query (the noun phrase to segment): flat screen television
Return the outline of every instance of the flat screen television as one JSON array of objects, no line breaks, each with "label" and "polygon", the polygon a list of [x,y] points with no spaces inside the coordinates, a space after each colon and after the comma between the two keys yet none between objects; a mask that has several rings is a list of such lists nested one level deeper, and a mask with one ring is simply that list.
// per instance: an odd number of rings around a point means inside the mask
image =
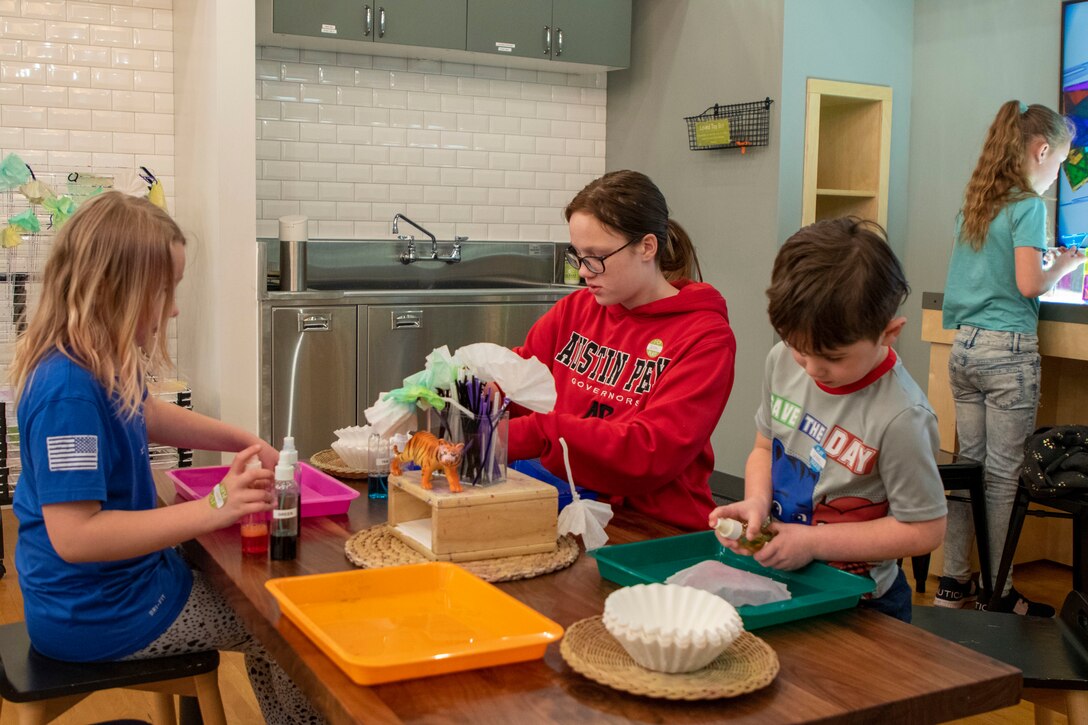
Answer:
[{"label": "flat screen television", "polygon": [[[1055,239],[1056,245],[1088,247],[1088,52],[1088,0],[1066,0],[1062,6],[1062,36],[1060,63],[1060,93],[1059,110],[1075,124],[1076,132],[1068,158],[1060,172],[1057,181],[1057,205]],[[1067,276],[1054,291],[1043,297],[1047,301],[1085,302],[1088,295],[1085,283],[1085,274],[1082,270]]]}]

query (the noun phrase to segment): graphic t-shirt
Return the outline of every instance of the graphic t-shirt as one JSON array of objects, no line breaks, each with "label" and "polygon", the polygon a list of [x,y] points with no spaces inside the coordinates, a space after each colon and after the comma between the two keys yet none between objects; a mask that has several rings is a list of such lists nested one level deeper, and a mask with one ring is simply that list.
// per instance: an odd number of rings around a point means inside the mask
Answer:
[{"label": "graphic t-shirt", "polygon": [[549,367],[556,382],[557,400],[554,413],[530,415],[510,420],[510,459],[538,458],[553,475],[566,479],[559,437],[568,443],[574,483],[611,496],[612,505],[625,505],[687,530],[706,529],[709,512],[714,506],[707,481],[715,463],[710,440],[732,388],[736,345],[722,295],[707,283],[675,282],[679,294],[630,309],[619,305],[601,306],[586,288],[562,299],[533,326],[518,354],[536,357]]},{"label": "graphic t-shirt", "polygon": [[[816,383],[794,360],[788,348],[781,342],[770,351],[766,363],[763,394],[755,419],[758,432],[772,441],[772,515],[783,522],[819,525],[873,520],[890,515],[903,522],[927,521],[946,515],[947,506],[935,459],[939,446],[936,418],[925,396],[890,348],[887,359],[860,381],[842,389],[826,389]],[[882,596],[892,584],[897,573],[897,563],[893,560],[878,562],[831,562],[843,569],[871,576],[877,585],[874,597]]]},{"label": "graphic t-shirt", "polygon": [[147,431],[142,412],[130,420],[120,417],[105,391],[89,371],[56,352],[39,363],[18,404],[22,470],[14,499],[14,511],[19,521],[19,538],[15,557],[29,634],[34,647],[47,656],[70,661],[114,660],[146,647],[173,623],[188,598],[192,582],[191,572],[175,550],[166,549],[144,556],[110,562],[68,563],[55,552],[42,517],[42,506],[79,501],[100,501],[104,510],[148,510],[158,505],[149,463]]}]

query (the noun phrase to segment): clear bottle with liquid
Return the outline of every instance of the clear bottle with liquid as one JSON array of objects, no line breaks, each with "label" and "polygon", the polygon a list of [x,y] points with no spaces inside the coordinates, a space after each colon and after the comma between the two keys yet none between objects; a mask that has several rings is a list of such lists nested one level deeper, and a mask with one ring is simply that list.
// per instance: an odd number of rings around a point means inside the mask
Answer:
[{"label": "clear bottle with liquid", "polygon": [[[262,556],[267,554],[269,545],[268,541],[269,535],[268,521],[266,511],[244,515],[239,521],[242,550],[243,555]],[[247,461],[245,470],[252,470],[261,467],[258,457],[254,456]]]},{"label": "clear bottle with liquid", "polygon": [[388,440],[375,433],[370,438],[368,444],[369,467],[368,472],[368,499],[386,499],[388,495],[388,480],[390,465],[390,445]]},{"label": "clear bottle with liquid", "polygon": [[770,531],[771,519],[769,516],[764,522],[759,534],[750,539],[745,536],[745,526],[742,522],[728,518],[719,518],[716,523],[715,528],[716,533],[725,538],[736,541],[740,546],[754,552],[759,550],[774,537],[774,532]]},{"label": "clear bottle with liquid", "polygon": [[275,507],[272,512],[270,543],[272,560],[294,560],[297,554],[299,531],[299,510],[300,490],[294,474],[295,470],[293,465],[284,461],[284,457],[281,452],[280,462],[275,469],[275,483],[274,487]]}]

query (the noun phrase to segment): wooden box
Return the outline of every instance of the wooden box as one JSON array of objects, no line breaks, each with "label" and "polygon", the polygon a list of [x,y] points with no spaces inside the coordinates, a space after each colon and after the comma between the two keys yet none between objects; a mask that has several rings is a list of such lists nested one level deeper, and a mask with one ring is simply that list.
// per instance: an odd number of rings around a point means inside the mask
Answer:
[{"label": "wooden box", "polygon": [[420,485],[420,470],[389,477],[388,521],[395,534],[408,545],[432,560],[466,561],[554,551],[557,547],[558,492],[557,488],[510,469],[505,482],[482,487],[465,484],[461,493],[450,493],[445,478],[433,477],[431,490]]}]

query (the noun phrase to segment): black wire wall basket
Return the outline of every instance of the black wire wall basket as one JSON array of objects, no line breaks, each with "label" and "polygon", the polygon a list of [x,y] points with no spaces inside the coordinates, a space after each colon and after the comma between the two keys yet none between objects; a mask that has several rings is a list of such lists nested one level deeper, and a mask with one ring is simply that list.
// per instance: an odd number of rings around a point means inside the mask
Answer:
[{"label": "black wire wall basket", "polygon": [[749,147],[767,146],[769,142],[769,120],[770,110],[773,100],[768,97],[760,101],[723,105],[715,104],[698,115],[686,117],[690,150],[704,150],[740,148],[743,155]]}]

